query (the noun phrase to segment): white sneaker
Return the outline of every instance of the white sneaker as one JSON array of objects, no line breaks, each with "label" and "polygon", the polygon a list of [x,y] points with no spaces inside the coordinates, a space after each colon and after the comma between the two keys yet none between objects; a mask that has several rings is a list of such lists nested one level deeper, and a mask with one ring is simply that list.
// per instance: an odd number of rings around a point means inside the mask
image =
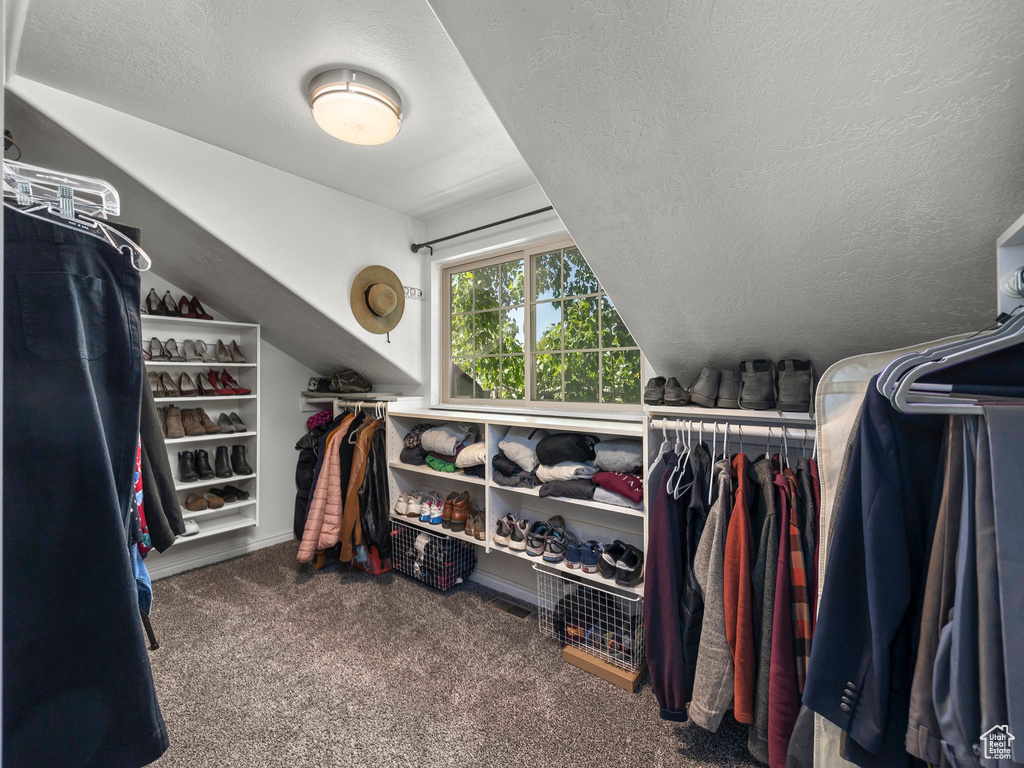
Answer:
[{"label": "white sneaker", "polygon": [[422,502],[421,495],[415,491],[409,494],[406,505],[405,515],[410,518],[417,518],[420,516],[422,508]]},{"label": "white sneaker", "polygon": [[180,535],[183,537],[188,537],[196,535],[200,532],[200,525],[191,518],[184,519],[185,532]]},{"label": "white sneaker", "polygon": [[394,514],[401,516],[405,515],[407,511],[407,505],[410,494],[408,493],[402,493],[399,497],[393,510]]},{"label": "white sneaker", "polygon": [[510,540],[508,545],[510,550],[525,551],[527,547],[527,535],[530,526],[530,522],[524,518],[517,518],[511,532]]}]

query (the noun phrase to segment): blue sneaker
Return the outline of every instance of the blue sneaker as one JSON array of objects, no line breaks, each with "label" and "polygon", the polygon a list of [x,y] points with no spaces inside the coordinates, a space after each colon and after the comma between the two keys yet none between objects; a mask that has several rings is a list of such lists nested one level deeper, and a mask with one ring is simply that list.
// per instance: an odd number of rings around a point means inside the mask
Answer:
[{"label": "blue sneaker", "polygon": [[443,509],[443,501],[435,495],[432,495],[429,507],[430,512],[429,523],[435,525],[442,525]]},{"label": "blue sneaker", "polygon": [[543,556],[544,561],[552,564],[562,562],[565,558],[568,537],[573,536],[570,532],[561,527],[552,527],[548,535]]},{"label": "blue sneaker", "polygon": [[602,546],[596,541],[590,540],[580,544],[581,558],[581,568],[584,573],[598,573],[598,563],[601,557],[602,551]]},{"label": "blue sneaker", "polygon": [[432,509],[431,500],[431,496],[425,493],[419,501],[419,521],[429,523]]},{"label": "blue sneaker", "polygon": [[572,569],[579,569],[581,566],[581,546],[576,536],[567,530],[564,535],[566,535],[564,560],[567,568]]},{"label": "blue sneaker", "polygon": [[527,534],[526,541],[526,555],[533,557],[538,557],[544,554],[547,538],[551,530],[547,521],[538,520],[531,525]]}]

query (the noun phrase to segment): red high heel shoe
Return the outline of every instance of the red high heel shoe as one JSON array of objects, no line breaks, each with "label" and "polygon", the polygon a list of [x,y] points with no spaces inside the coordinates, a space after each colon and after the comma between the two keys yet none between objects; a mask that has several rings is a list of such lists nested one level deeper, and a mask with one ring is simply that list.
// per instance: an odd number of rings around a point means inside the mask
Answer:
[{"label": "red high heel shoe", "polygon": [[220,374],[220,380],[223,386],[232,388],[235,395],[246,395],[251,394],[251,389],[241,387],[238,383],[225,369]]},{"label": "red high heel shoe", "polygon": [[197,297],[193,296],[189,302],[190,310],[193,312],[195,317],[206,320],[214,320],[213,316],[207,313],[204,307],[202,306]]},{"label": "red high heel shoe", "polygon": [[225,383],[219,380],[219,376],[217,372],[211,369],[206,375],[215,394],[219,396],[228,396],[237,394],[234,390]]},{"label": "red high heel shoe", "polygon": [[177,304],[179,315],[184,318],[197,318],[198,316],[193,309],[185,295],[182,295]]}]

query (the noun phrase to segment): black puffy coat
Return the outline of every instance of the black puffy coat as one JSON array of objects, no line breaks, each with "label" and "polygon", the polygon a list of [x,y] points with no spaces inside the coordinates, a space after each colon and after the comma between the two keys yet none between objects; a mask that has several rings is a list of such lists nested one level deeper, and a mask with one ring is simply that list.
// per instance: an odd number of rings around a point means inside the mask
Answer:
[{"label": "black puffy coat", "polygon": [[294,446],[299,452],[295,475],[296,487],[296,495],[293,522],[293,532],[297,540],[301,541],[304,531],[310,496],[317,477],[326,435],[340,423],[340,415],[331,422],[308,430]]},{"label": "black puffy coat", "polygon": [[389,489],[386,460],[385,431],[383,425],[376,429],[371,439],[369,455],[362,485],[358,493],[361,524],[364,544],[376,546],[381,559],[389,558],[391,554],[391,529],[389,517],[390,509]]}]

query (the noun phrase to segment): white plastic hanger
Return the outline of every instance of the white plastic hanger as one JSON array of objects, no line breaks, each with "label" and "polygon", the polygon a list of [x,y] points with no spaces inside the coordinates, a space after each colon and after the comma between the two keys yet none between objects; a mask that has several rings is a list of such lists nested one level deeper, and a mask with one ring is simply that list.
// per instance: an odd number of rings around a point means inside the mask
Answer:
[{"label": "white plastic hanger", "polygon": [[121,232],[100,219],[120,214],[119,196],[115,188],[103,180],[60,172],[13,161],[3,160],[3,192],[4,206],[28,216],[52,223],[104,241],[129,257],[134,268],[140,272],[149,270],[153,262],[141,247]]}]

